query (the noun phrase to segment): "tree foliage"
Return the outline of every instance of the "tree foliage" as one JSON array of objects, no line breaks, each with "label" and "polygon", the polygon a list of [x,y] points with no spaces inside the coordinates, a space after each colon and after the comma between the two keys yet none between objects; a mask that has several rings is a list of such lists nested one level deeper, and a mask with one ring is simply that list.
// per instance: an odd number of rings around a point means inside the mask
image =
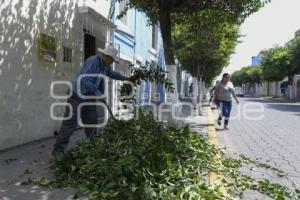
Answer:
[{"label": "tree foliage", "polygon": [[[159,22],[163,42],[165,61],[167,65],[175,65],[175,61],[172,37],[172,31],[176,22],[178,23],[178,19],[183,21],[189,23],[189,17],[196,22],[200,23],[206,19],[204,17],[197,19],[198,13],[211,11],[213,13],[206,16],[215,18],[217,23],[219,19],[226,21],[230,21],[239,24],[243,22],[247,16],[257,11],[266,3],[271,0],[219,0],[215,1],[207,0],[165,0],[128,0],[123,13],[118,17],[120,17],[130,8],[134,8],[145,13],[148,16],[150,24],[156,24]],[[217,58],[203,61],[208,67],[203,68],[203,74],[207,74],[204,76],[206,82],[208,82],[219,73],[222,71],[220,64],[222,65],[226,61],[228,56],[224,56],[225,61],[221,60],[219,55]],[[170,78],[175,81],[174,85],[177,85],[176,78]],[[174,76],[174,73],[169,75]],[[223,52],[217,52],[222,54]]]},{"label": "tree foliage", "polygon": [[257,83],[261,83],[263,76],[263,70],[262,66],[256,66],[254,67],[252,66],[248,68],[247,67],[245,79],[248,83],[253,83],[251,84]]},{"label": "tree foliage", "polygon": [[[298,36],[288,42],[285,46],[273,48],[262,52],[262,60],[260,69],[262,72],[262,79],[268,81],[279,81],[288,76],[289,84],[292,85],[294,75],[300,72],[300,36]],[[232,79],[235,84],[240,85],[244,83],[249,83],[248,79],[245,75],[245,68],[241,68],[243,69],[237,71],[232,74]]]},{"label": "tree foliage", "polygon": [[206,10],[187,17],[178,19],[173,32],[175,55],[180,61],[184,69],[188,71],[194,77],[202,78],[206,82],[210,82],[222,71],[223,67],[227,65],[231,54],[232,54],[237,43],[238,35],[238,25],[233,21],[229,21],[226,18],[226,12],[222,15],[213,10]]},{"label": "tree foliage", "polygon": [[264,51],[262,58],[262,62],[261,63],[263,67],[263,76],[264,80],[271,81],[279,81],[283,79],[283,78],[287,76],[287,70],[290,64],[290,61],[288,57],[288,52],[286,47],[276,47],[278,48],[274,48],[267,50],[269,51]]},{"label": "tree foliage", "polygon": [[289,79],[289,83],[292,84],[292,82],[294,75],[300,72],[300,36],[298,36],[291,40],[287,46],[288,56],[289,61],[290,59],[290,64],[288,67],[287,72]]},{"label": "tree foliage", "polygon": [[[166,62],[168,64],[175,64],[174,56],[173,51],[173,46],[171,36],[173,21],[178,15],[180,18],[192,16],[196,13],[201,11],[212,10],[216,13],[220,12],[221,13],[226,12],[225,18],[229,20],[238,20],[240,24],[246,17],[255,12],[270,0],[222,0],[218,1],[204,0],[199,1],[189,0],[129,0],[125,8],[124,13],[129,8],[134,8],[145,13],[149,18],[149,23],[155,23],[159,22],[161,29],[164,46]],[[120,2],[121,0],[117,0]]]},{"label": "tree foliage", "polygon": [[242,69],[240,70],[238,70],[233,73],[232,72],[231,79],[232,83],[236,86],[242,86],[243,83],[244,85],[244,81],[242,77],[243,74]]},{"label": "tree foliage", "polygon": [[251,66],[243,67],[243,68],[239,70],[234,72],[231,76],[231,80],[235,86],[242,86],[242,84],[246,84],[248,83],[252,84],[257,83],[261,83],[261,82],[263,78],[263,67],[260,65],[256,66]]}]

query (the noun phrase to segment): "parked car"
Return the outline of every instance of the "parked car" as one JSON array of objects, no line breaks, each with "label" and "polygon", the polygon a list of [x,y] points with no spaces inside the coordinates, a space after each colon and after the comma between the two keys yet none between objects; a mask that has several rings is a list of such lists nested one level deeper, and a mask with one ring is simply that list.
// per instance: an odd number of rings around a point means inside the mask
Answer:
[{"label": "parked car", "polygon": [[240,87],[235,87],[235,92],[236,96],[243,97],[244,97],[245,94],[244,93],[243,89]]}]

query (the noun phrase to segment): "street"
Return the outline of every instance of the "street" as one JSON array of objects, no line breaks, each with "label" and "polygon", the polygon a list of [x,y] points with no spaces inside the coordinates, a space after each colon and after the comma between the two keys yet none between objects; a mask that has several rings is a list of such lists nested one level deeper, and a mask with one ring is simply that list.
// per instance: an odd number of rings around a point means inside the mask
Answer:
[{"label": "street", "polygon": [[[271,173],[266,173],[266,171],[259,169],[250,170],[251,176],[262,179],[266,178],[274,182],[280,183],[289,187],[299,187],[300,183],[300,122],[300,103],[283,103],[261,98],[240,98],[240,103],[238,106],[234,101],[231,116],[232,118],[229,122],[229,130],[223,130],[223,125],[221,126],[216,125],[217,135],[218,135],[219,145],[226,148],[226,150],[232,154],[243,154],[251,158],[259,158],[261,162],[265,162],[272,165],[277,168],[282,170],[287,173],[288,177],[280,178]],[[249,194],[243,199],[268,199],[260,197],[252,198]],[[215,111],[215,118],[219,112]]]}]

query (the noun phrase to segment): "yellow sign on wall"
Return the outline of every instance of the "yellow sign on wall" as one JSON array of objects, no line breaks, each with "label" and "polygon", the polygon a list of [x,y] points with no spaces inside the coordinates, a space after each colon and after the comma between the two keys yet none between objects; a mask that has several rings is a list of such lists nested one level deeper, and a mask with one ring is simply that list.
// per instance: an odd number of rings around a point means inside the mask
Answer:
[{"label": "yellow sign on wall", "polygon": [[40,33],[39,38],[39,57],[41,60],[53,63],[57,62],[56,61],[57,55],[57,50],[56,52],[57,47],[57,43],[55,37],[50,36],[43,33]]}]

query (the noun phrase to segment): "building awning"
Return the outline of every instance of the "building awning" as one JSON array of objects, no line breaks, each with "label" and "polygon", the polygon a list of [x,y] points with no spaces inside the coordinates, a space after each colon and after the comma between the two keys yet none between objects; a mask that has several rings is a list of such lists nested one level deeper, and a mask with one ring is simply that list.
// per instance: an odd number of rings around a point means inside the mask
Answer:
[{"label": "building awning", "polygon": [[107,19],[102,15],[93,9],[87,6],[83,7],[79,7],[79,13],[82,14],[87,14],[89,17],[94,19],[100,23],[102,23],[106,25],[112,29],[116,29],[117,27],[117,26]]}]

